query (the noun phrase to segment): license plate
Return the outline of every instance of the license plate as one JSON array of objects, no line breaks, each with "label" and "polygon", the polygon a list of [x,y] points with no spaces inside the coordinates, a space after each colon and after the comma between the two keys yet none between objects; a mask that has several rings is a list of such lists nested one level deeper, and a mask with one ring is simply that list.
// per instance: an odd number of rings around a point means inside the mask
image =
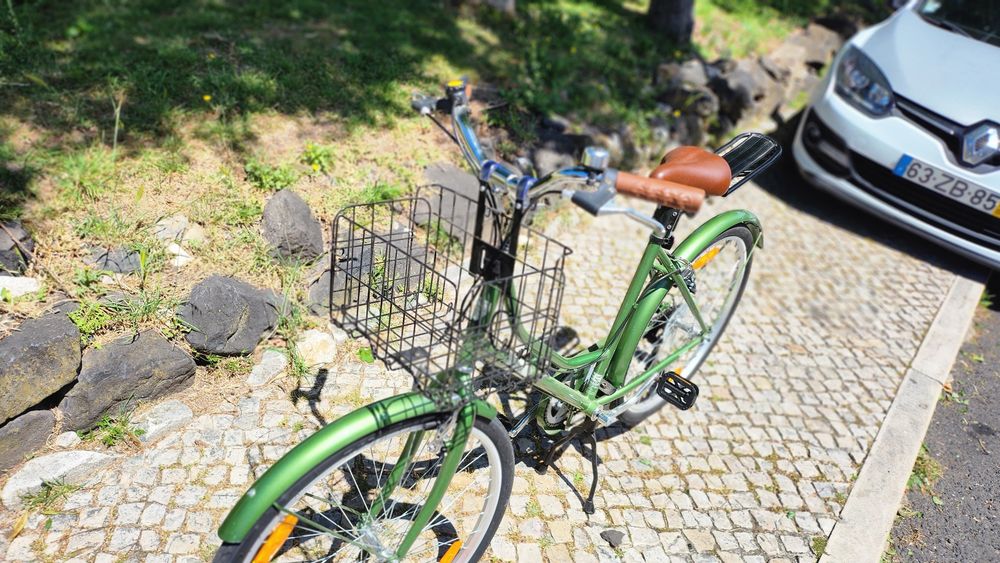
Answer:
[{"label": "license plate", "polygon": [[894,168],[893,173],[921,186],[939,193],[979,211],[991,214],[996,217],[1000,217],[1000,195],[980,185],[953,176],[929,164],[919,161],[908,155],[904,154]]}]

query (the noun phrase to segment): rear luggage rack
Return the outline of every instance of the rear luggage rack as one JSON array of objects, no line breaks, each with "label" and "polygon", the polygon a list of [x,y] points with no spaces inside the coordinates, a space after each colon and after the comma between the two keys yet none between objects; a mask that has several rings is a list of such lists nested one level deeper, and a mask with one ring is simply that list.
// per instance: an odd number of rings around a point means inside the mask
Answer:
[{"label": "rear luggage rack", "polygon": [[732,179],[729,187],[723,196],[727,196],[748,181],[767,168],[777,160],[783,151],[780,146],[774,139],[759,133],[750,132],[739,135],[714,152],[726,160],[730,167]]}]

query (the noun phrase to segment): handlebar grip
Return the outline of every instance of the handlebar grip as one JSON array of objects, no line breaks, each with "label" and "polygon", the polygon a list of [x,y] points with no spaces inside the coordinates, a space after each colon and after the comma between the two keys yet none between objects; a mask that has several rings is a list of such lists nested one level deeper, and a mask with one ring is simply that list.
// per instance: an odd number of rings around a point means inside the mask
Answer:
[{"label": "handlebar grip", "polygon": [[673,182],[641,176],[623,171],[618,171],[615,186],[618,192],[656,203],[667,207],[679,209],[686,212],[693,213],[699,210],[705,199],[706,195],[705,191],[700,189]]}]

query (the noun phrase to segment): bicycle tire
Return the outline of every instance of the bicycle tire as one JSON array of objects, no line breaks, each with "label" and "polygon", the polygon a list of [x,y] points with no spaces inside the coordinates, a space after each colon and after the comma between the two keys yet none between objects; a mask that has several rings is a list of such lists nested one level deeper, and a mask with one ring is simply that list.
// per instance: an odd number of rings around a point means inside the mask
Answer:
[{"label": "bicycle tire", "polygon": [[[476,545],[469,551],[465,551],[467,540],[453,561],[472,562],[478,561],[486,550],[502,519],[511,493],[514,470],[514,457],[512,445],[505,429],[499,421],[476,418],[472,433],[483,445],[490,444],[496,457],[499,471],[499,480],[495,494],[491,494],[492,482],[484,502],[484,510],[479,514],[488,518],[482,530],[476,537]],[[362,452],[379,443],[412,432],[433,430],[445,426],[451,414],[444,412],[424,415],[392,424],[358,439],[320,462],[281,495],[275,504],[285,506],[295,503],[314,484],[343,466],[355,460]],[[264,541],[280,522],[284,514],[273,505],[256,522],[240,544],[222,544],[214,556],[213,562],[248,562],[253,560]],[[431,553],[431,560],[438,561],[441,553]],[[411,562],[412,549],[405,559]],[[437,453],[439,459],[443,458],[443,449]],[[482,527],[477,523],[476,532]],[[336,559],[323,558],[332,561]]]},{"label": "bicycle tire", "polygon": [[[724,240],[740,241],[745,262],[739,282],[727,292],[733,295],[731,303],[727,295],[725,308],[711,324],[713,329],[711,338],[695,349],[694,354],[683,367],[682,375],[690,380],[696,373],[721,337],[729,323],[741,299],[749,278],[752,262],[753,237],[751,232],[746,226],[738,225],[725,230],[701,249],[696,256],[700,257]],[[644,397],[638,400],[633,406],[621,413],[618,420],[627,426],[633,427],[660,410],[667,403],[655,393],[654,389],[650,388],[645,391]],[[648,323],[640,344],[651,331],[655,329],[658,318],[655,313]],[[705,280],[696,276],[696,285]],[[639,344],[633,352],[633,364]],[[697,262],[697,257],[693,262]]]}]

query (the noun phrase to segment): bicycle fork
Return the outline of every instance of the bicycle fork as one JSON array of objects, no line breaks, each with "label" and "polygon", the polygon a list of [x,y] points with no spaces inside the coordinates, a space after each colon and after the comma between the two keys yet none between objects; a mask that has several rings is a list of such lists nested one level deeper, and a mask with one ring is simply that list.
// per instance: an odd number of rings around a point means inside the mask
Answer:
[{"label": "bicycle fork", "polygon": [[[442,445],[446,453],[427,499],[414,518],[412,524],[395,552],[395,561],[403,560],[418,537],[426,528],[434,515],[457,470],[466,448],[476,417],[476,408],[469,403],[457,411],[449,425],[454,428],[449,440]],[[401,455],[371,506],[369,514],[369,519],[382,512],[385,504],[396,490],[412,464],[414,456],[420,451],[421,443],[427,438],[425,430],[409,435]],[[369,546],[376,551],[383,552],[385,546]],[[383,553],[376,553],[378,557]]]}]

